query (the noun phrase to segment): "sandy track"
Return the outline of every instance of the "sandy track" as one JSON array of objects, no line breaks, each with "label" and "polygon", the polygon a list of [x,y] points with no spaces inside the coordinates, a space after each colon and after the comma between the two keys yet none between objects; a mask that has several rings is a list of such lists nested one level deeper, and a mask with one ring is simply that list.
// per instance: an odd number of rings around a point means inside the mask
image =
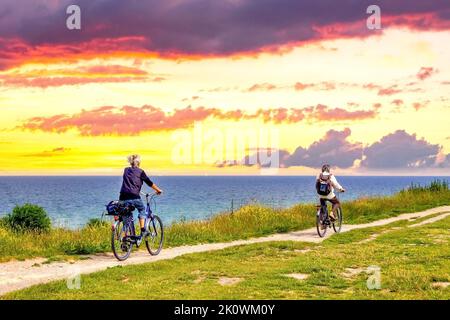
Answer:
[{"label": "sandy track", "polygon": [[[171,259],[185,254],[209,251],[222,249],[234,246],[274,241],[296,241],[317,243],[322,241],[334,233],[329,229],[325,238],[319,238],[314,227],[310,229],[280,234],[276,234],[264,237],[221,243],[203,244],[177,247],[165,249],[157,256],[151,256],[145,251],[133,252],[130,258],[124,262],[120,262],[115,259],[111,253],[103,254],[91,255],[85,260],[80,260],[73,262],[55,262],[47,264],[41,264],[47,259],[41,258],[32,259],[24,261],[13,261],[0,264],[0,295],[34,285],[61,279],[71,279],[78,274],[86,274],[102,270],[119,265],[129,265],[154,262],[160,260]],[[439,213],[440,215],[419,223],[418,225],[434,222],[450,215],[450,206],[442,206],[420,212],[403,214],[395,217],[379,220],[369,223],[354,225],[343,225],[341,232],[346,232],[351,230],[385,225],[402,220],[412,220]]]}]

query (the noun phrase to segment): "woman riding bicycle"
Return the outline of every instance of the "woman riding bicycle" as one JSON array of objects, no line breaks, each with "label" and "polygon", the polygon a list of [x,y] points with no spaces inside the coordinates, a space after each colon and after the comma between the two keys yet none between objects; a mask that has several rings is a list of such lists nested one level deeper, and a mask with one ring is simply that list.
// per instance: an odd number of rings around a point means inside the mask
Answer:
[{"label": "woman riding bicycle", "polygon": [[330,201],[332,204],[332,211],[330,217],[332,221],[336,219],[336,211],[340,204],[340,203],[336,196],[334,192],[334,188],[335,188],[342,192],[345,192],[345,190],[338,182],[336,178],[330,171],[330,165],[324,164],[322,167],[322,172],[317,176],[316,181],[316,188],[320,199],[320,203],[321,207],[326,206],[326,201]]},{"label": "woman riding bicycle", "polygon": [[163,191],[155,184],[151,181],[143,170],[139,168],[141,161],[140,155],[134,154],[127,157],[130,167],[124,168],[122,188],[121,187],[119,200],[123,201],[127,204],[134,206],[138,210],[139,214],[138,214],[141,231],[140,237],[143,238],[146,234],[145,226],[144,226],[146,214],[145,211],[145,207],[141,199],[140,194],[141,188],[144,182],[150,187],[154,189],[158,195]]}]

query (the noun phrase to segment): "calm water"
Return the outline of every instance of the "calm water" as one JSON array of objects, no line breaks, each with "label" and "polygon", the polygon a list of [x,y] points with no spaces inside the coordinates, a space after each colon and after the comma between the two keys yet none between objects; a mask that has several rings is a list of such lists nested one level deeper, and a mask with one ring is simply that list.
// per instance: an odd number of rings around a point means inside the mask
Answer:
[{"label": "calm water", "polygon": [[[153,177],[153,179],[166,193],[162,196],[157,198],[157,212],[166,224],[181,219],[203,219],[222,211],[230,211],[232,198],[235,207],[253,201],[276,207],[286,207],[299,202],[315,202],[314,183],[316,178],[312,176],[186,176]],[[90,218],[99,217],[104,209],[104,204],[116,199],[121,185],[121,177],[98,177],[80,176],[76,177],[60,176],[40,177],[0,177],[0,215],[8,214],[15,205],[29,202],[44,207],[51,217],[55,225],[77,228],[86,223]],[[392,194],[413,183],[427,184],[437,177],[363,177],[343,176],[338,178],[339,182],[346,187],[348,192],[342,196],[343,201],[363,196],[382,195]]]}]

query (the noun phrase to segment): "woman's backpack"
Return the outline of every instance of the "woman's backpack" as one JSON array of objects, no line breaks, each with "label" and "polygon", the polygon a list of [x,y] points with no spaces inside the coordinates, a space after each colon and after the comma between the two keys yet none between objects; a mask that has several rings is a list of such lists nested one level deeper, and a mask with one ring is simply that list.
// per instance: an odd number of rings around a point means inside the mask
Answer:
[{"label": "woman's backpack", "polygon": [[326,196],[330,194],[332,190],[331,179],[332,174],[326,175],[324,175],[321,173],[316,183],[316,189],[318,194],[324,196]]}]

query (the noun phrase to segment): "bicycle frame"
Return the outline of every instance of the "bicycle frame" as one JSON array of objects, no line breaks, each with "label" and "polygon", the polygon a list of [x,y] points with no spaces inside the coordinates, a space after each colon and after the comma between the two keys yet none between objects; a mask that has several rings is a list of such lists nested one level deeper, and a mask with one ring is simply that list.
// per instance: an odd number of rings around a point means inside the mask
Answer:
[{"label": "bicycle frame", "polygon": [[324,222],[324,223],[328,221],[329,221],[328,212],[328,205],[326,201],[325,204],[326,205],[318,205],[317,217],[318,215],[321,219],[320,220]]},{"label": "bicycle frame", "polygon": [[[144,194],[146,198],[145,214],[143,211],[142,217],[144,221],[143,228],[140,235],[136,235],[136,230],[133,212],[129,209],[135,208],[131,207],[123,214],[115,215],[114,219],[115,221],[112,226],[111,241],[111,246],[115,257],[120,261],[126,260],[129,256],[132,250],[133,246],[139,247],[144,241],[148,251],[153,256],[157,255],[161,252],[164,237],[163,224],[160,218],[151,211],[151,206],[153,198],[156,194]],[[154,200],[155,207],[156,211],[156,202]],[[149,225],[151,221],[153,225]],[[156,243],[156,247],[152,246]]]},{"label": "bicycle frame", "polygon": [[153,212],[150,207],[151,207],[151,203],[154,198],[156,195],[157,194],[153,194],[150,196],[149,194],[145,194],[146,198],[146,217],[144,222],[144,226],[147,231],[151,230],[149,228],[150,221],[152,223],[154,231],[157,232],[156,226],[155,225]]},{"label": "bicycle frame", "polygon": [[[317,216],[323,217],[321,216],[322,212],[324,216],[323,219],[324,222],[329,222],[329,215],[328,204],[328,200],[326,200],[324,205],[323,206],[321,205],[318,206]],[[339,192],[339,191],[335,193],[336,196],[340,203],[340,194],[343,192]],[[339,207],[341,206],[340,204]]]},{"label": "bicycle frame", "polygon": [[[146,216],[144,222],[144,227],[148,232],[149,230],[150,222],[152,222],[153,230],[155,230],[156,236],[157,234],[157,229],[154,220],[154,215],[152,210],[151,209],[151,203],[154,198],[157,194],[145,194],[146,198],[146,210],[145,208]],[[134,238],[136,237],[136,233],[133,214],[131,213],[130,215],[122,216],[123,223],[122,228],[126,228],[127,230],[131,230],[131,234],[124,236]],[[116,222],[114,225],[117,225],[117,220]]]}]

